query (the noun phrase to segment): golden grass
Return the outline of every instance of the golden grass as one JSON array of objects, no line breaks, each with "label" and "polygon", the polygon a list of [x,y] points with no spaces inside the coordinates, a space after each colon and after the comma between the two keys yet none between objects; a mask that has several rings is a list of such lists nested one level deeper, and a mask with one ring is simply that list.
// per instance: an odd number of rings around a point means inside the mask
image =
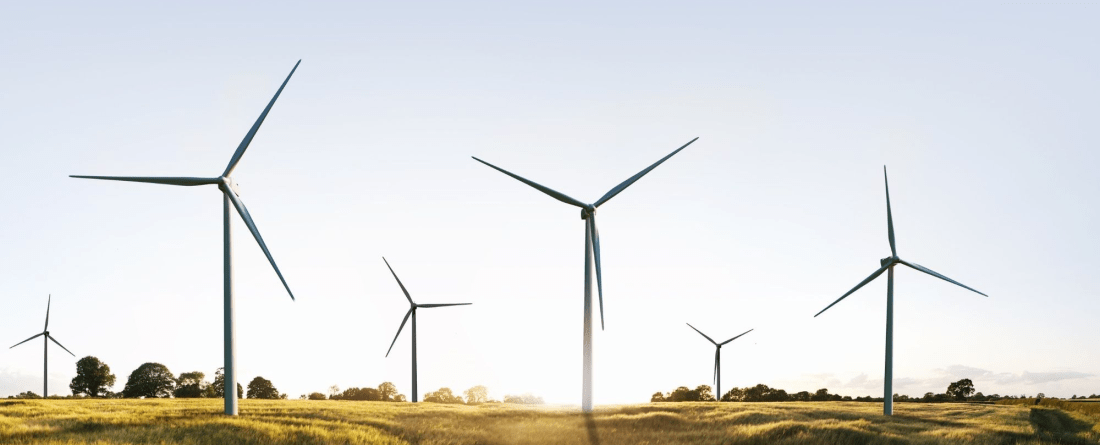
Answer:
[{"label": "golden grass", "polygon": [[669,403],[599,407],[593,415],[582,415],[574,409],[493,404],[477,406],[339,401],[241,401],[241,417],[231,418],[220,414],[222,400],[181,399],[169,400],[0,400],[0,444],[116,444],[139,443],[176,444],[698,444],[1095,444],[1100,443],[1100,427],[1095,416],[1043,406],[896,403],[894,417],[881,416],[881,404],[850,402],[772,403]]}]

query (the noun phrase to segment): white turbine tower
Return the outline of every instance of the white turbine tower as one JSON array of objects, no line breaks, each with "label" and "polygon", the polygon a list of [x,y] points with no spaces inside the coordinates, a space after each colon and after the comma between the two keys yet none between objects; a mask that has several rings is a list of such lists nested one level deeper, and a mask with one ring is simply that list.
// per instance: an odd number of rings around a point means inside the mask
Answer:
[{"label": "white turbine tower", "polygon": [[716,400],[721,402],[722,394],[720,388],[721,371],[720,370],[720,353],[722,346],[731,342],[752,331],[753,329],[748,330],[743,333],[721,343],[716,342],[708,336],[697,329],[689,323],[686,324],[717,347],[715,348],[714,370],[714,375],[713,380],[716,386]]},{"label": "white turbine tower", "polygon": [[412,392],[412,403],[418,402],[417,374],[416,313],[417,308],[428,308],[467,305],[471,305],[472,303],[429,304],[417,304],[411,298],[411,296],[384,257],[383,259],[409,302],[410,306],[389,349],[386,354],[386,358],[391,351],[404,326],[411,316],[412,320],[411,331],[412,353],[412,378],[411,382]]},{"label": "white turbine tower", "polygon": [[53,299],[51,294],[48,298],[48,303],[44,329],[41,333],[35,335],[9,348],[10,349],[29,341],[40,336],[44,336],[44,369],[43,392],[42,397],[48,397],[48,346],[49,342],[46,340],[52,341],[66,351],[75,357],[75,354],[74,354],[62,345],[52,336],[48,330],[48,322],[49,318],[50,302]]},{"label": "white turbine tower", "polygon": [[894,265],[901,264],[957,285],[984,296],[989,296],[920,265],[900,259],[897,255],[890,203],[888,185],[885,165],[884,167],[884,180],[886,184],[886,195],[888,230],[888,235],[891,251],[891,256],[880,260],[881,267],[837,300],[815,315],[816,317],[879,276],[884,272],[888,272],[886,322],[885,368],[884,385],[884,415],[892,415],[892,380],[893,350],[892,346],[893,334],[893,299]]},{"label": "white turbine tower", "polygon": [[70,175],[75,178],[138,182],[182,186],[217,185],[223,195],[224,299],[224,351],[225,415],[238,415],[235,355],[234,304],[233,306],[230,214],[230,206],[234,207],[252,234],[269,261],[293,301],[294,297],[239,195],[236,183],[230,177],[269,112],[300,63],[299,60],[254,124],[242,140],[223,173],[217,177],[136,177],[90,176]]},{"label": "white turbine tower", "polygon": [[592,411],[592,366],[591,311],[591,269],[594,263],[598,287],[601,322],[601,330],[604,326],[602,298],[602,273],[601,269],[599,235],[595,221],[596,209],[621,192],[662,163],[698,139],[696,137],[660,160],[620,184],[609,191],[593,204],[587,204],[488,163],[475,157],[473,159],[520,181],[562,202],[581,208],[581,218],[586,221],[585,250],[585,273],[583,315],[583,369],[582,410],[587,413]]}]

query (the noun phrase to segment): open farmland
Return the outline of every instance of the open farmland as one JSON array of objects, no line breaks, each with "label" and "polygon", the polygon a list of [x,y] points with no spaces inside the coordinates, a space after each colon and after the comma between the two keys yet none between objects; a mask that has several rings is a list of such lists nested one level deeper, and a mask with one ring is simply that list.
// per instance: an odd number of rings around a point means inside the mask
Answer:
[{"label": "open farmland", "polygon": [[222,400],[0,400],[0,444],[114,444],[137,443],[195,444],[695,444],[727,443],[732,444],[984,444],[1097,443],[1100,439],[1099,417],[1087,412],[1064,411],[1048,406],[939,404],[897,404],[894,417],[880,416],[881,404],[849,402],[786,403],[669,403],[597,407],[592,415],[581,414],[575,408],[522,406],[493,404],[476,406],[336,401],[241,401],[241,417],[222,416]]}]

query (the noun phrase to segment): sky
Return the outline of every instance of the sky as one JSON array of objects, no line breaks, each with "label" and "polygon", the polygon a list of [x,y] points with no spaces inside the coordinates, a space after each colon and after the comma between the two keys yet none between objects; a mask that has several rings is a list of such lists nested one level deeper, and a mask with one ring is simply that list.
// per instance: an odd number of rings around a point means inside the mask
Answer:
[{"label": "sky", "polygon": [[[556,404],[580,404],[584,228],[579,211],[469,158],[480,158],[588,203],[694,137],[696,141],[599,209],[606,329],[594,333],[594,403],[643,403],[655,392],[711,383],[713,347],[684,323],[722,340],[755,329],[723,348],[723,390],[762,383],[791,392],[820,389],[851,396],[882,395],[886,281],[881,277],[817,318],[816,314],[868,275],[888,256],[882,166],[888,167],[898,254],[986,293],[987,298],[904,267],[895,271],[894,392],[918,396],[968,377],[982,393],[1070,396],[1100,393],[1100,357],[1095,347],[1100,300],[1098,141],[1100,5],[1084,2],[768,2],[346,2],[194,2],[165,3],[7,2],[0,6],[0,166],[0,339],[12,345],[40,331],[51,294],[50,332],[77,357],[50,345],[49,392],[66,396],[77,358],[92,355],[111,366],[120,392],[129,374],[144,362],[161,362],[174,372],[203,371],[211,381],[222,360],[222,204],[215,186],[183,187],[70,179],[67,175],[217,176],[295,62],[303,60],[232,176],[297,301],[291,300],[238,216],[233,219],[238,382],[262,375],[288,396],[392,382],[406,395],[410,389],[410,327],[385,356],[408,305],[381,258],[385,256],[418,303],[474,303],[418,312],[419,392],[486,385],[492,398],[530,392]],[[37,340],[0,353],[0,397],[42,389],[42,351]]]}]

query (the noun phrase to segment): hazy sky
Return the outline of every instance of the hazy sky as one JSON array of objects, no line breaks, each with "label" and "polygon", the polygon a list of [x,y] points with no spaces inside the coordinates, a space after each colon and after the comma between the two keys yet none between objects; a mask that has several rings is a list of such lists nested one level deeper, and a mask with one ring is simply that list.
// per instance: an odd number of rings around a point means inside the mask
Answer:
[{"label": "hazy sky", "polygon": [[[289,395],[393,381],[402,393],[410,392],[409,332],[383,357],[408,306],[381,259],[385,256],[420,303],[473,302],[472,306],[422,310],[419,315],[419,389],[489,387],[492,398],[530,391],[553,403],[580,403],[584,228],[579,212],[469,158],[478,157],[588,203],[697,135],[700,139],[599,209],[607,330],[594,333],[596,404],[645,402],[653,392],[710,383],[714,348],[684,323],[719,339],[756,329],[723,349],[723,389],[760,383],[785,389],[882,396],[885,276],[816,318],[812,316],[868,275],[888,256],[882,166],[889,168],[898,253],[990,295],[986,298],[909,269],[897,269],[895,292],[895,392],[912,395],[944,391],[949,381],[970,377],[981,393],[1065,395],[1100,393],[1096,319],[1100,315],[1098,141],[1100,5],[1085,2],[945,3],[669,3],[513,2],[239,4],[184,2],[180,5],[8,2],[0,6],[0,209],[0,345],[12,345],[41,330],[48,294],[52,294],[51,333],[79,357],[94,355],[112,367],[121,390],[130,372],[145,362],[161,362],[177,373],[222,367],[222,204],[216,186],[178,187],[69,179],[67,174],[216,176],[298,58],[303,61],[234,174],[249,209],[298,300],[292,302],[239,218],[234,215],[238,364],[242,385],[260,374]],[[41,388],[41,344],[37,341],[0,353],[0,397]],[[76,359],[51,345],[50,393],[67,394]]]}]

